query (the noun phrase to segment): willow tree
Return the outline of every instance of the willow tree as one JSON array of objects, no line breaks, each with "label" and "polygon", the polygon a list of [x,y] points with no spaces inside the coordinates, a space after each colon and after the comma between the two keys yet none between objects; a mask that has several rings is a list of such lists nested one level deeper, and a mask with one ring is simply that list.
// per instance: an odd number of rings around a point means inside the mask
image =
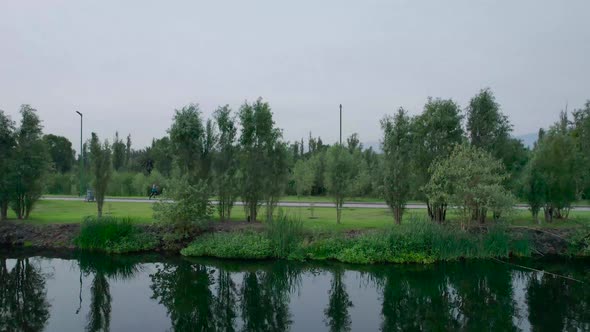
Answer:
[{"label": "willow tree", "polygon": [[282,193],[279,186],[285,185],[275,180],[283,176],[282,171],[278,167],[283,167],[281,161],[275,158],[283,158],[280,140],[282,136],[281,131],[275,127],[270,106],[260,98],[250,105],[247,101],[240,107],[239,116],[242,129],[239,141],[240,151],[240,194],[248,219],[253,221],[257,220],[259,206],[265,201],[275,201]]},{"label": "willow tree", "polygon": [[393,213],[395,222],[401,224],[402,217],[406,203],[410,194],[412,180],[412,141],[411,120],[404,110],[400,108],[394,117],[387,116],[381,120],[381,126],[383,133],[383,139],[381,144],[384,156],[381,162],[379,181],[379,187],[382,195]]},{"label": "willow tree", "polygon": [[102,211],[105,197],[112,172],[111,157],[111,151],[110,144],[106,140],[103,145],[95,132],[91,133],[90,150],[90,158],[92,178],[92,184],[97,205],[98,217],[102,217]]},{"label": "willow tree", "polygon": [[[429,98],[424,107],[423,113],[416,117],[413,122],[414,162],[413,167],[417,182],[417,188],[421,188],[429,182],[431,174],[429,170],[431,166],[435,161],[447,158],[450,154],[454,145],[461,143],[464,139],[464,134],[461,123],[462,117],[459,106],[452,100],[435,99]],[[445,220],[448,202],[431,202],[422,189],[417,192],[419,198],[426,200],[427,208],[429,217],[434,221],[441,222]]]}]

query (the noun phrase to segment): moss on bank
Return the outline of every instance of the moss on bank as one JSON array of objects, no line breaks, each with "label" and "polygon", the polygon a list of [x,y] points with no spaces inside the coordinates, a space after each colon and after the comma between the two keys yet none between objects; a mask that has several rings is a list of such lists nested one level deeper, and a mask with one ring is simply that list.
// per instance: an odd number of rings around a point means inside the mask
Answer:
[{"label": "moss on bank", "polygon": [[484,258],[516,256],[531,256],[532,241],[529,237],[520,233],[512,233],[501,227],[495,227],[479,232],[466,232],[429,223],[421,223],[403,228],[395,227],[386,231],[370,232],[352,236],[339,233],[308,235],[299,237],[298,242],[287,251],[277,249],[281,244],[268,237],[268,233],[242,232],[208,234],[198,238],[180,253],[186,256],[204,256],[225,258],[260,259],[275,258],[301,260],[333,260],[349,263],[367,264],[380,263],[432,263],[436,261],[446,261],[464,258]]}]

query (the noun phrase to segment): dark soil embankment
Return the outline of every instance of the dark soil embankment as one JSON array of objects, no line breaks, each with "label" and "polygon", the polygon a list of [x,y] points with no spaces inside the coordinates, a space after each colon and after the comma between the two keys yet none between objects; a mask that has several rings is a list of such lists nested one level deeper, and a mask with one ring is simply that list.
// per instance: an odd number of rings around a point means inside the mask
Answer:
[{"label": "dark soil embankment", "polygon": [[[0,246],[5,247],[28,247],[54,249],[75,249],[74,239],[80,234],[80,224],[55,224],[35,225],[22,222],[4,221],[0,223]],[[225,232],[249,229],[261,230],[263,225],[259,223],[235,222],[216,222],[204,230],[195,230],[188,232],[188,236],[180,239],[170,235],[175,234],[170,227],[157,225],[138,225],[143,231],[151,234],[160,240],[160,245],[157,250],[165,250],[178,251],[185,247],[197,237],[203,233],[208,232]]]},{"label": "dark soil embankment", "polygon": [[[80,232],[80,224],[57,224],[35,225],[20,222],[0,221],[0,246],[7,247],[28,247],[54,249],[75,249],[74,240]],[[179,251],[200,235],[206,232],[228,232],[249,229],[262,230],[263,225],[259,223],[235,222],[213,223],[207,230],[194,230],[186,237],[179,239],[174,238],[172,229],[164,226],[154,225],[139,225],[142,229],[160,239],[160,245],[157,250]],[[515,234],[529,237],[532,243],[533,254],[540,255],[560,255],[567,254],[569,239],[575,231],[568,229],[536,229],[524,227],[514,227],[509,230]],[[359,230],[347,232],[349,236],[355,236],[364,232]]]}]

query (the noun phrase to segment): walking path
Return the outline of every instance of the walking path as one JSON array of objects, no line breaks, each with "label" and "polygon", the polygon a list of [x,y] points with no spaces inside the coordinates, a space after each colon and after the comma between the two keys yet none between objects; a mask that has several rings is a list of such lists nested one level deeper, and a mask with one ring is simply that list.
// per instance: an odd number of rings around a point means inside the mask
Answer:
[{"label": "walking path", "polygon": [[[336,207],[334,203],[322,202],[311,203],[309,202],[279,202],[277,206],[286,207],[311,207],[332,208]],[[383,203],[373,203],[351,202],[343,205],[344,208],[363,208],[386,209],[389,207]],[[156,199],[149,200],[146,198],[106,198],[104,202],[115,202],[138,203],[153,203],[159,201]],[[83,198],[75,197],[42,197],[41,200],[64,201],[83,201]],[[413,203],[405,205],[407,209],[426,209],[426,204],[419,204]],[[572,210],[579,211],[590,211],[590,206],[577,206]],[[523,210],[529,209],[526,204],[516,204],[515,208]],[[238,206],[244,205],[239,201],[238,201],[234,204]],[[215,205],[218,201],[212,201]]]}]

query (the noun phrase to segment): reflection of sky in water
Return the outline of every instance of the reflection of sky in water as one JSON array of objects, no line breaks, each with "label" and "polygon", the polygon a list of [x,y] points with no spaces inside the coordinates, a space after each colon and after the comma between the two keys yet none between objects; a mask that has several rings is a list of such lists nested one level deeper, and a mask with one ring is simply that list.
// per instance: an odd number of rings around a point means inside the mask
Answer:
[{"label": "reflection of sky in water", "polygon": [[[423,269],[412,266],[376,266],[363,268],[350,267],[359,271],[345,269],[346,265],[308,268],[300,263],[295,270],[298,274],[290,288],[282,288],[286,305],[289,309],[292,331],[306,331],[329,330],[326,311],[329,307],[333,283],[339,275],[344,292],[353,305],[347,308],[351,331],[373,331],[382,329],[383,319],[384,287],[389,287],[389,300],[398,296],[401,301],[413,301],[415,296],[423,296],[418,302],[431,308],[414,307],[407,310],[419,310],[422,317],[426,311],[436,312],[437,300],[446,299],[449,320],[468,328],[476,320],[495,319],[484,315],[511,315],[512,322],[519,330],[531,331],[535,322],[530,321],[530,310],[542,310],[540,317],[571,322],[572,315],[579,319],[567,327],[589,328],[586,314],[573,311],[588,307],[588,286],[572,285],[558,280],[544,284],[542,273],[513,269],[501,264],[474,262],[430,266]],[[30,258],[29,262],[38,269],[45,278],[46,299],[49,304],[50,316],[45,326],[46,331],[83,331],[87,326],[91,300],[91,289],[95,275],[91,272],[83,275],[80,293],[80,273],[78,262],[74,260],[39,258]],[[107,277],[111,298],[110,331],[165,331],[171,329],[171,319],[166,306],[159,303],[160,299],[152,299],[154,283],[152,276],[164,263],[138,264],[137,272],[128,278],[116,277]],[[207,270],[212,282],[209,288],[213,301],[218,294],[218,278],[221,272],[231,271],[230,278],[234,285],[234,295],[238,302],[242,300],[246,276],[255,270],[263,296],[275,291],[277,284],[268,284],[263,276],[270,271],[280,276],[286,270],[276,269],[272,262],[259,265],[242,265],[235,263],[226,271],[222,261],[212,261]],[[547,299],[547,306],[531,308],[528,301],[528,291],[532,279],[545,287],[562,287],[570,292],[559,305],[567,304],[566,317],[553,317],[551,299]],[[234,327],[237,331],[244,328],[240,303],[236,303]],[[483,301],[491,301],[492,305],[512,305],[508,311],[486,308]],[[16,266],[16,259],[6,259],[6,266],[9,272]],[[190,305],[196,305],[199,294],[183,294],[191,298]],[[588,277],[588,266],[582,268],[582,275]],[[82,298],[81,309],[76,315],[80,294]],[[503,287],[495,283],[498,279],[506,280]],[[179,287],[172,294],[181,294],[185,288]],[[176,260],[169,265],[175,268],[180,260]],[[465,310],[485,310],[481,314]],[[198,315],[198,311],[188,310],[190,314]],[[558,295],[562,289],[553,289]],[[219,314],[212,309],[213,317]]]}]

